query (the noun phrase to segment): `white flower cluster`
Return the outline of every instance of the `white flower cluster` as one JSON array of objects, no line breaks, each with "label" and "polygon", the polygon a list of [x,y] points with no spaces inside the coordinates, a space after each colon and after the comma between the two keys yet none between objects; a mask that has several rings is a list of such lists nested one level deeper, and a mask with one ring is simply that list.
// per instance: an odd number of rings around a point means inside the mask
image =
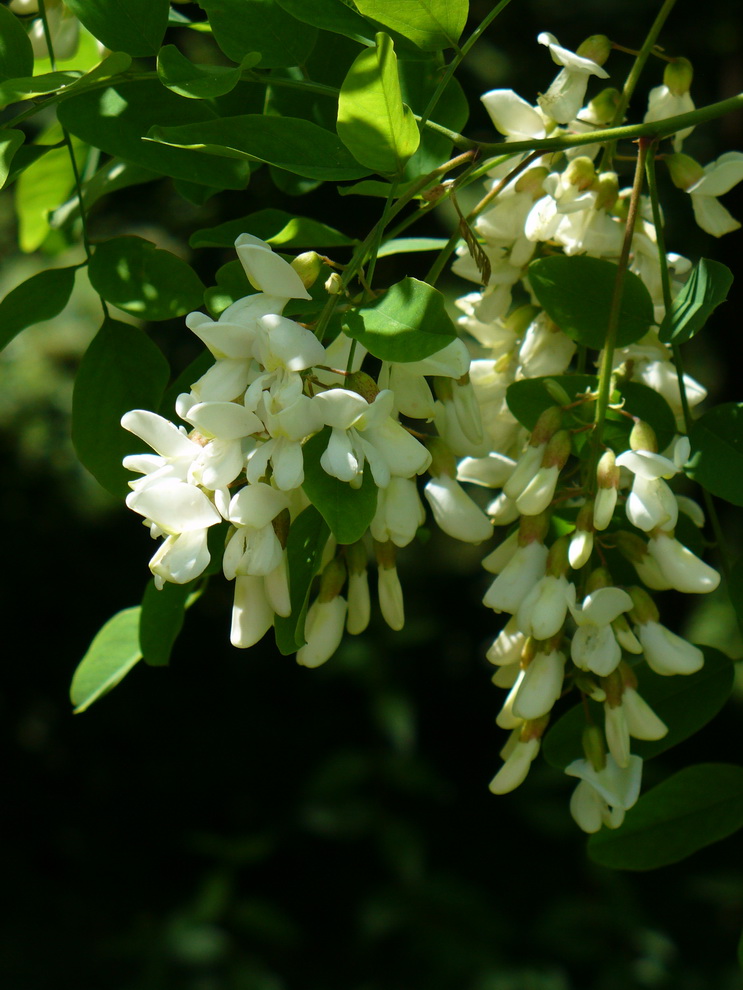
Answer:
[{"label": "white flower cluster", "polygon": [[[403,596],[395,564],[395,549],[409,545],[426,516],[414,479],[431,466],[433,475],[423,490],[440,525],[457,538],[479,543],[492,534],[492,524],[454,479],[455,465],[439,453],[432,467],[432,453],[399,422],[399,413],[422,420],[444,415],[470,435],[482,433],[470,386],[466,381],[469,358],[465,344],[456,340],[428,359],[403,365],[384,363],[378,386],[366,375],[336,369],[348,363],[351,340],[342,334],[326,348],[307,326],[281,315],[289,300],[311,300],[299,271],[258,238],[245,233],[235,241],[238,256],[255,292],[233,303],[215,320],[202,313],[190,313],[185,322],[216,359],[207,372],[177,399],[176,412],[190,430],[147,410],[128,411],[121,424],[156,452],[127,456],[124,465],[142,476],[131,483],[126,505],[143,517],[154,538],[163,538],[149,564],[157,585],[189,582],[202,574],[210,561],[209,530],[223,522],[230,524],[222,564],[225,577],[236,582],[230,641],[243,649],[257,643],[278,617],[291,614],[286,545],[290,524],[310,502],[304,491],[306,440],[328,427],[329,438],[319,463],[326,474],[357,489],[362,483],[366,464],[378,490],[377,510],[370,524],[378,566],[378,594],[382,615],[394,630],[404,624]],[[367,627],[370,610],[365,544],[339,547],[329,540],[319,590],[308,611],[305,633],[308,642],[298,651],[298,662],[314,668],[329,658],[340,643],[344,626],[354,635]],[[447,398],[435,401],[425,375],[448,386]],[[366,351],[357,346],[353,367],[358,368]],[[340,594],[348,579],[348,598]]]},{"label": "white flower cluster", "polygon": [[[505,402],[508,386],[523,379],[569,372],[576,345],[538,307],[528,281],[527,264],[545,249],[618,261],[625,235],[628,191],[621,191],[616,173],[597,171],[593,161],[599,146],[589,146],[553,167],[549,155],[522,170],[501,189],[490,208],[474,224],[491,269],[486,286],[459,299],[460,325],[474,340],[470,376],[481,412],[486,442],[450,441],[460,459],[457,478],[499,490],[486,511],[497,525],[519,524],[482,563],[494,577],[483,604],[510,617],[487,653],[498,669],[493,682],[509,691],[496,723],[511,733],[501,755],[504,761],[490,785],[494,794],[510,791],[525,779],[556,701],[572,687],[603,707],[603,728],[590,726],[583,758],[567,766],[566,773],[581,780],[570,804],[574,819],[587,832],[618,826],[639,795],[642,761],[630,751],[630,739],[660,739],[668,729],[637,692],[637,677],[628,660],[643,658],[657,675],[691,674],[703,666],[703,652],[662,625],[649,591],[712,592],[720,576],[674,537],[680,510],[699,527],[705,522],[699,505],[674,493],[667,482],[682,471],[690,450],[687,438],[678,435],[668,451],[660,453],[649,425],[636,419],[626,451],[606,449],[587,477],[576,470],[576,441],[586,428],[567,397],[544,411],[529,435]],[[618,94],[610,89],[581,109],[590,75],[606,78],[607,39],[591,37],[574,54],[560,47],[551,34],[538,37],[563,69],[534,107],[511,90],[493,90],[481,98],[495,126],[509,141],[585,131],[612,119]],[[671,352],[653,328],[638,343],[615,351],[614,362],[624,381],[640,382],[664,397],[683,430],[681,394]],[[708,205],[703,211],[694,197],[723,193],[743,176],[743,155],[733,153],[686,181],[700,225],[715,235],[733,228]],[[659,323],[664,313],[657,242],[648,202],[643,201],[633,237],[629,264],[649,290]],[[649,121],[694,108],[688,93],[690,66],[682,59],[650,95]],[[605,563],[608,550],[633,563],[640,584],[619,587]],[[480,267],[463,245],[452,269],[462,277],[481,283]],[[691,263],[677,255],[667,255],[675,295]],[[690,408],[705,398],[704,388],[686,376],[683,385]],[[503,183],[517,158],[492,171],[492,189]],[[562,531],[550,527],[556,507],[565,508]],[[687,131],[674,136],[677,151]]]}]

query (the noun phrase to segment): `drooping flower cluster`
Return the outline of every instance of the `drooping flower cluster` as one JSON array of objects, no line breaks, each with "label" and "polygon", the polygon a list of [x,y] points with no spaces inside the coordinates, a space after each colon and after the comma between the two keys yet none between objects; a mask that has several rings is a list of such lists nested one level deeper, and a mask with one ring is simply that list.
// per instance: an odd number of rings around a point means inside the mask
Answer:
[{"label": "drooping flower cluster", "polygon": [[[676,495],[667,482],[682,473],[689,454],[689,440],[681,434],[661,453],[653,429],[632,412],[632,404],[619,397],[615,415],[633,428],[594,449],[584,439],[591,428],[596,395],[568,396],[558,382],[548,380],[543,395],[552,397],[529,431],[509,406],[509,388],[523,380],[568,373],[577,346],[539,307],[529,283],[527,264],[547,251],[617,261],[625,238],[627,199],[614,172],[601,172],[593,163],[600,146],[586,146],[554,168],[548,156],[517,172],[474,225],[491,268],[487,285],[459,299],[460,324],[473,340],[474,359],[469,369],[489,446],[460,445],[459,479],[499,490],[487,511],[496,524],[516,527],[482,563],[493,576],[483,604],[510,617],[487,653],[497,670],[493,681],[509,691],[496,723],[511,732],[490,790],[504,794],[524,781],[557,700],[571,688],[603,709],[601,724],[588,724],[584,740],[585,757],[570,764],[564,772],[581,780],[570,803],[573,817],[586,832],[619,825],[639,794],[642,760],[631,752],[631,739],[660,739],[668,729],[638,693],[637,663],[642,659],[656,675],[692,674],[703,666],[703,652],[663,626],[651,592],[669,589],[694,594],[715,590],[720,576],[675,537],[680,512],[697,527],[704,524],[703,512],[692,499]],[[534,107],[508,89],[491,91],[481,98],[495,126],[509,141],[555,133],[559,124],[569,133],[608,123],[617,104],[616,91],[606,90],[581,110],[589,75],[603,76],[608,48],[592,37],[573,55],[558,46],[552,35],[539,35],[563,70]],[[671,167],[676,183],[691,192],[695,215],[702,228],[718,236],[737,225],[713,198],[743,177],[743,155],[733,152],[705,170],[677,152],[688,130],[675,135]],[[671,351],[653,327],[641,340],[614,352],[616,388],[635,382],[662,396],[683,432],[682,399]],[[659,253],[649,204],[642,204],[632,238],[629,268],[645,282],[659,324],[664,314]],[[656,120],[694,108],[688,93],[691,71],[687,61],[668,66],[663,85],[651,91],[647,120]],[[481,265],[463,244],[453,270],[462,277],[481,283]],[[691,266],[687,259],[670,253],[666,258],[674,296]],[[699,383],[684,375],[686,402],[691,409],[706,396]],[[502,184],[514,159],[492,171],[492,188]]]}]

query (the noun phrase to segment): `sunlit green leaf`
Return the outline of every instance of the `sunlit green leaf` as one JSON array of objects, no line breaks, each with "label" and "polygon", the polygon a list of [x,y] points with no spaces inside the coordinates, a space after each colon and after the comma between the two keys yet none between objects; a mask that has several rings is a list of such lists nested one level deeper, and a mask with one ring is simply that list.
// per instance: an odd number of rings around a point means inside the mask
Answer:
[{"label": "sunlit green leaf", "polygon": [[408,277],[390,287],[374,306],[364,307],[347,315],[345,329],[348,335],[358,340],[375,356],[383,360],[403,362],[418,361],[433,354],[456,338],[456,329],[446,311],[444,299],[440,292],[426,283],[413,278]]},{"label": "sunlit green leaf", "polygon": [[456,46],[466,22],[468,11],[468,0],[356,0],[355,6],[362,15],[368,16],[407,37],[423,50],[434,51]]},{"label": "sunlit green leaf", "polygon": [[157,409],[169,377],[169,365],[159,349],[144,332],[130,325],[107,318],[89,346],[80,364],[73,393],[72,422],[72,439],[80,461],[102,486],[117,497],[125,496],[133,476],[121,464],[124,455],[143,452],[143,442],[120,426],[121,415],[133,408]]},{"label": "sunlit green leaf", "polygon": [[623,825],[617,830],[603,829],[588,841],[589,857],[599,864],[617,869],[640,870],[654,869],[682,860],[703,847],[727,837],[743,826],[743,768],[729,764],[709,763],[687,767],[643,795],[635,806],[628,811]]},{"label": "sunlit green leaf", "polygon": [[326,427],[307,442],[303,448],[305,479],[302,487],[311,502],[324,518],[337,541],[342,544],[354,543],[364,535],[376,511],[377,497],[377,487],[367,467],[360,488],[352,488],[349,484],[327,474],[320,464],[321,457],[327,447],[331,432],[330,427]]},{"label": "sunlit green leaf", "polygon": [[[533,261],[528,270],[530,284],[539,302],[562,331],[582,345],[598,350],[603,348],[610,314],[617,270],[616,264],[603,259],[575,255],[569,256],[554,255]],[[654,309],[651,297],[643,282],[634,273],[627,271],[625,276],[617,330],[616,343],[618,347],[624,347],[640,339],[654,322]]]},{"label": "sunlit green leaf", "polygon": [[276,616],[274,628],[277,647],[283,655],[291,655],[305,643],[304,627],[309,595],[312,581],[319,569],[323,551],[329,535],[328,525],[315,507],[310,505],[291,523],[287,545],[290,592],[292,611],[289,617]]},{"label": "sunlit green leaf", "polygon": [[438,251],[444,248],[448,242],[446,238],[418,237],[402,237],[388,241],[381,246],[377,254],[379,258],[402,253],[412,253],[432,251]]},{"label": "sunlit green leaf", "polygon": [[108,48],[114,51],[122,51],[136,57],[154,55],[159,48],[167,25],[169,6],[168,0],[66,0],[67,5],[91,33]]},{"label": "sunlit green leaf", "polygon": [[213,121],[215,114],[211,107],[202,101],[184,99],[165,89],[157,79],[117,84],[105,89],[81,93],[64,100],[58,107],[58,118],[70,132],[107,153],[161,174],[214,187],[240,189],[245,187],[249,178],[249,168],[245,162],[208,158],[195,152],[177,147],[170,147],[142,140],[151,126],[160,124],[177,125]]},{"label": "sunlit green leaf", "polygon": [[376,29],[342,0],[313,0],[309,3],[305,0],[277,0],[280,6],[288,13],[300,21],[320,29],[340,34],[366,45],[372,45]]},{"label": "sunlit green leaf", "polygon": [[315,42],[316,32],[313,28],[299,22],[282,8],[275,0],[200,0],[200,5],[207,13],[214,37],[222,51],[233,61],[239,64],[248,53],[259,52],[261,56],[260,68],[303,65]]},{"label": "sunlit green leaf", "polygon": [[225,222],[217,226],[198,230],[191,236],[189,243],[191,247],[233,247],[236,239],[240,234],[247,232],[266,241],[275,247],[298,248],[338,247],[352,245],[355,241],[334,228],[314,219],[298,216],[279,209],[265,209],[238,219]]},{"label": "sunlit green leaf", "polygon": [[31,277],[9,292],[0,303],[0,349],[4,348],[17,334],[30,325],[51,319],[62,311],[67,304],[74,285],[76,268],[71,267],[44,270]]},{"label": "sunlit green leaf", "polygon": [[76,714],[84,711],[93,703],[117,685],[142,657],[139,646],[139,607],[132,607],[120,611],[104,624],[94,638],[88,650],[74,673],[70,690],[70,697]]},{"label": "sunlit green leaf", "polygon": [[148,133],[149,142],[153,147],[162,145],[203,153],[205,162],[214,161],[213,156],[266,162],[302,176],[323,181],[353,179],[368,173],[369,169],[358,164],[334,134],[308,121],[297,118],[261,116],[257,113],[214,120],[194,125],[154,127]]},{"label": "sunlit green leaf", "polygon": [[14,78],[0,82],[0,109],[14,103],[33,98],[60,90],[76,82],[81,78],[78,72],[53,72],[43,75]]},{"label": "sunlit green leaf", "polygon": [[363,51],[354,61],[345,78],[339,95],[337,128],[339,136],[358,162],[377,172],[388,175],[400,174],[405,164],[418,148],[420,136],[412,111],[402,101],[396,58],[392,42],[388,35],[381,33],[376,36],[376,47]]},{"label": "sunlit green leaf", "polygon": [[199,307],[202,302],[204,287],[192,268],[176,256],[139,237],[130,236],[109,239],[97,245],[89,266],[89,276],[92,285],[105,300],[126,312],[147,320],[165,320],[183,315]]},{"label": "sunlit green leaf", "polygon": [[[17,180],[15,197],[19,229],[18,233],[20,248],[26,252],[33,252],[44,242],[50,231],[49,216],[52,211],[66,201],[74,186],[74,175],[67,147],[61,147],[50,150],[27,167]],[[84,161],[84,145],[75,138],[72,143],[76,156]],[[61,132],[57,127],[44,135],[44,143],[51,143]]]}]

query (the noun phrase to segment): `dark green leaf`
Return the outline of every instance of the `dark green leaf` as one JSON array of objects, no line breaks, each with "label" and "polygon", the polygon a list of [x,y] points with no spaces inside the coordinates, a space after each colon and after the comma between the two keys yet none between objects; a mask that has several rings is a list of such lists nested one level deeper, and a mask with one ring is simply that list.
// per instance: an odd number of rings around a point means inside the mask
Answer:
[{"label": "dark green leaf", "polygon": [[605,434],[605,438],[616,451],[629,450],[629,434],[634,423],[623,412],[638,417],[648,423],[655,432],[659,449],[664,450],[672,441],[677,432],[676,420],[672,410],[662,395],[642,383],[630,381],[621,384],[616,392],[612,394],[611,402],[624,400],[622,411],[609,409],[606,420],[618,428],[617,438],[622,437],[619,443],[612,442]]},{"label": "dark green leaf", "polygon": [[162,353],[142,331],[130,325],[107,318],[91,343],[82,359],[75,383],[72,413],[72,439],[81,462],[103,487],[117,497],[125,496],[132,476],[121,463],[125,455],[142,452],[142,441],[120,427],[121,416],[129,410],[138,408],[157,409],[169,377],[169,366]]},{"label": "dark green leaf", "polygon": [[0,80],[33,75],[34,65],[34,56],[31,44],[25,29],[17,16],[4,6],[0,6]]},{"label": "dark green leaf", "polygon": [[16,152],[24,142],[25,136],[22,131],[14,129],[5,129],[0,132],[0,189],[4,186],[9,176],[11,164]]},{"label": "dark green leaf", "polygon": [[337,541],[342,544],[354,543],[363,536],[375,514],[377,501],[377,487],[369,470],[365,467],[362,484],[358,489],[327,474],[320,464],[321,457],[327,447],[331,434],[331,427],[326,427],[304,445],[304,461],[305,479],[302,487],[311,502],[324,518]]},{"label": "dark green leaf", "polygon": [[[403,101],[417,114],[421,115],[426,111],[431,97],[437,89],[440,81],[440,70],[437,59],[432,56],[427,62],[398,61]],[[421,131],[421,139],[419,148],[407,163],[403,173],[406,179],[414,180],[430,172],[451,158],[453,145],[447,137],[425,126]],[[458,81],[452,78],[439,98],[432,115],[433,120],[455,132],[462,132],[469,117],[468,100]]]},{"label": "dark green leaf", "polygon": [[413,278],[408,277],[390,287],[375,305],[348,314],[346,332],[365,346],[371,354],[383,360],[403,362],[417,361],[434,354],[456,337],[456,330],[446,311],[444,299],[440,292],[426,283]]},{"label": "dark green leaf", "polygon": [[139,647],[139,622],[140,608],[136,606],[122,610],[108,620],[95,636],[88,650],[75,671],[70,688],[70,697],[76,714],[85,711],[90,705],[116,686],[142,657]]},{"label": "dark green leaf", "polygon": [[168,21],[169,0],[70,0],[66,1],[68,6],[90,32],[110,50],[125,52],[134,57],[154,55],[160,47]]},{"label": "dark green leaf", "polygon": [[405,36],[424,51],[437,51],[451,47],[455,47],[465,25],[468,13],[468,0],[356,0],[356,7],[362,15],[368,16]]},{"label": "dark green leaf", "polygon": [[294,197],[307,195],[315,190],[322,184],[322,180],[309,178],[290,172],[273,165],[269,165],[269,173],[271,180],[278,190],[288,196]]},{"label": "dark green leaf", "polygon": [[329,535],[329,530],[325,521],[314,506],[308,506],[291,524],[287,545],[290,592],[292,611],[289,617],[276,616],[274,628],[277,647],[283,655],[291,655],[305,643],[304,627],[311,584],[320,567],[323,551]]},{"label": "dark green leaf", "polygon": [[396,58],[392,42],[388,35],[381,33],[376,36],[376,47],[365,50],[355,59],[344,80],[339,94],[337,129],[338,135],[357,161],[378,173],[388,175],[400,175],[405,164],[418,148],[420,136],[412,111],[402,101]]},{"label": "dark green leaf", "polygon": [[[384,182],[376,180],[366,180],[344,187],[337,187],[338,194],[342,196],[354,195],[369,196],[386,199],[389,198],[390,192],[393,188],[391,183]],[[401,196],[408,192],[411,183],[399,183],[394,188],[394,194],[393,199]],[[421,199],[420,194],[413,198]]]},{"label": "dark green leaf", "polygon": [[[514,417],[527,429],[532,430],[542,412],[558,403],[545,386],[546,382],[553,381],[566,392],[571,402],[587,392],[595,392],[598,380],[596,376],[580,374],[544,376],[535,378],[523,379],[510,385],[506,393],[507,404]],[[594,406],[590,401],[587,405],[591,418]]]},{"label": "dark green leaf", "polygon": [[160,174],[219,188],[243,189],[249,180],[249,169],[245,162],[208,158],[196,152],[176,147],[168,147],[142,140],[149,128],[157,124],[180,125],[213,121],[215,114],[209,105],[201,101],[182,99],[164,88],[157,79],[125,83],[92,92],[84,92],[63,101],[57,109],[59,119],[67,129],[106,153],[152,170]]},{"label": "dark green leaf", "polygon": [[60,90],[78,81],[81,77],[79,72],[53,72],[34,77],[30,76],[10,79],[0,82],[0,107],[5,107],[13,103],[33,98]]},{"label": "dark green leaf", "polygon": [[597,863],[614,869],[644,870],[653,869],[680,861],[703,847],[727,837],[743,826],[743,768],[729,764],[709,763],[687,767],[646,793],[627,814],[623,825],[617,830],[603,830],[590,838],[588,845],[589,856]]},{"label": "dark green leaf", "polygon": [[229,93],[240,80],[242,70],[257,64],[260,59],[259,53],[251,53],[244,58],[241,64],[235,67],[204,65],[194,64],[173,45],[165,45],[158,54],[157,69],[159,78],[166,87],[181,96],[194,99],[209,99]]},{"label": "dark green leaf", "polygon": [[317,220],[292,214],[279,209],[265,209],[238,219],[225,222],[217,226],[198,230],[191,236],[189,243],[191,247],[233,247],[236,239],[240,234],[247,232],[266,241],[275,247],[298,248],[338,247],[358,243],[339,231]]},{"label": "dark green leaf", "polygon": [[97,245],[89,266],[89,276],[92,285],[105,300],[126,312],[147,320],[165,320],[180,316],[200,307],[202,303],[204,287],[194,270],[178,257],[139,237],[129,236],[109,239]]},{"label": "dark green leaf", "polygon": [[712,313],[726,298],[733,280],[733,274],[726,266],[718,262],[702,258],[693,268],[690,276],[674,301],[670,311],[665,317],[659,329],[659,339],[665,343],[682,344],[690,339],[703,328]]},{"label": "dark green leaf", "polygon": [[[660,676],[643,665],[635,669],[638,679],[638,691],[656,713],[668,726],[669,731],[663,739],[652,741],[632,740],[632,751],[646,760],[656,756],[695,734],[718,713],[730,695],[733,684],[734,667],[729,657],[712,647],[703,646],[705,661],[703,668],[692,675]],[[574,760],[582,757],[581,733],[585,725],[585,715],[582,705],[577,705],[561,717],[549,730],[544,740],[543,755],[552,766],[562,769]],[[591,701],[590,707],[595,723],[603,724],[603,707]]]},{"label": "dark green leaf", "polygon": [[[569,337],[588,347],[598,350],[603,348],[608,324],[617,270],[616,264],[606,260],[584,256],[565,256],[555,255],[535,260],[528,268],[529,282],[538,300],[549,316]],[[624,347],[640,339],[654,322],[654,307],[648,291],[638,276],[627,270],[625,277],[617,331],[616,345]]]},{"label": "dark green leaf", "polygon": [[732,567],[727,587],[729,597],[736,615],[738,625],[743,633],[743,558],[741,558]]},{"label": "dark green leaf", "polygon": [[215,276],[216,286],[207,288],[204,295],[205,302],[211,314],[216,317],[235,301],[255,291],[249,282],[242,266],[238,260],[234,260],[220,267]]},{"label": "dark green leaf", "polygon": [[735,505],[743,506],[743,403],[723,403],[711,409],[694,422],[689,433],[691,448],[690,459],[685,469],[686,474],[711,493]]},{"label": "dark green leaf", "polygon": [[174,643],[182,628],[185,617],[185,611],[189,604],[189,597],[193,595],[200,579],[196,579],[186,584],[177,584],[166,582],[161,590],[157,589],[153,580],[148,581],[141,604],[139,624],[139,640],[140,648],[146,663],[152,666],[163,666],[168,664]]},{"label": "dark green leaf", "polygon": [[62,311],[67,304],[74,285],[76,268],[66,267],[42,271],[23,282],[9,293],[0,303],[0,349],[4,348],[17,334],[30,325],[50,319]]},{"label": "dark green leaf", "polygon": [[249,53],[258,51],[261,55],[260,68],[302,65],[314,46],[316,33],[314,29],[297,21],[273,0],[200,0],[200,5],[207,13],[215,39],[222,50],[232,61],[239,63]]},{"label": "dark green leaf", "polygon": [[375,28],[342,0],[314,0],[310,3],[305,0],[278,0],[279,6],[298,20],[317,28],[339,34],[366,45],[373,45]]},{"label": "dark green leaf", "polygon": [[366,174],[370,171],[356,162],[334,134],[305,120],[287,117],[270,117],[257,114],[244,115],[175,127],[154,127],[147,133],[152,147],[163,145],[202,154],[205,162],[213,161],[214,156],[266,162],[305,177],[326,180],[354,179]]}]

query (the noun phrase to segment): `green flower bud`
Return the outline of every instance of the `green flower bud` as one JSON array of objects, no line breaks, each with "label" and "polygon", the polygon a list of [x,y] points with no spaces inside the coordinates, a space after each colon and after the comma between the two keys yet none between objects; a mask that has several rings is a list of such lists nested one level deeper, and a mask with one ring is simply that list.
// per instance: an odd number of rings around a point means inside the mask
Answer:
[{"label": "green flower bud", "polygon": [[633,586],[627,589],[630,596],[633,602],[633,607],[629,614],[631,619],[636,623],[641,625],[650,621],[655,622],[659,622],[659,612],[655,604],[649,594],[642,588],[638,586]]},{"label": "green flower bud", "polygon": [[675,96],[682,96],[689,92],[693,76],[693,68],[691,63],[687,58],[679,57],[666,65],[664,72],[663,81],[671,93]]},{"label": "green flower bud", "polygon": [[341,276],[336,272],[332,272],[324,284],[325,290],[331,295],[336,295],[340,293],[343,287]]},{"label": "green flower bud", "polygon": [[650,425],[644,421],[637,419],[631,431],[629,439],[631,449],[635,451],[645,451],[657,453],[658,449],[657,439],[654,431]]},{"label": "green flower bud", "polygon": [[584,58],[590,59],[599,65],[603,65],[607,60],[612,48],[611,42],[606,35],[599,34],[590,36],[583,41],[576,50],[576,54]]},{"label": "green flower bud", "polygon": [[298,274],[305,288],[308,289],[313,285],[320,273],[323,264],[323,260],[317,252],[313,251],[303,252],[291,262],[291,266]]},{"label": "green flower bud", "polygon": [[605,768],[606,764],[606,751],[603,733],[599,727],[595,725],[588,725],[583,729],[582,738],[582,747],[586,758],[597,773]]},{"label": "green flower bud", "polygon": [[589,188],[593,185],[596,179],[596,173],[594,164],[592,160],[586,156],[580,156],[571,160],[563,175],[565,181],[581,190]]},{"label": "green flower bud", "polygon": [[366,372],[358,371],[346,376],[345,383],[346,388],[359,394],[370,404],[374,401],[380,390],[376,382]]},{"label": "green flower bud", "polygon": [[317,600],[320,602],[329,602],[336,598],[340,593],[346,580],[346,566],[340,558],[334,557],[327,565],[323,571],[320,581],[320,587]]},{"label": "green flower bud", "polygon": [[613,87],[607,87],[598,94],[589,102],[588,106],[591,117],[595,122],[602,124],[607,124],[611,123],[621,99],[621,94],[619,90]]},{"label": "green flower bud", "polygon": [[704,168],[690,156],[680,153],[666,155],[664,159],[673,182],[678,188],[685,190],[696,184],[704,176]]}]

